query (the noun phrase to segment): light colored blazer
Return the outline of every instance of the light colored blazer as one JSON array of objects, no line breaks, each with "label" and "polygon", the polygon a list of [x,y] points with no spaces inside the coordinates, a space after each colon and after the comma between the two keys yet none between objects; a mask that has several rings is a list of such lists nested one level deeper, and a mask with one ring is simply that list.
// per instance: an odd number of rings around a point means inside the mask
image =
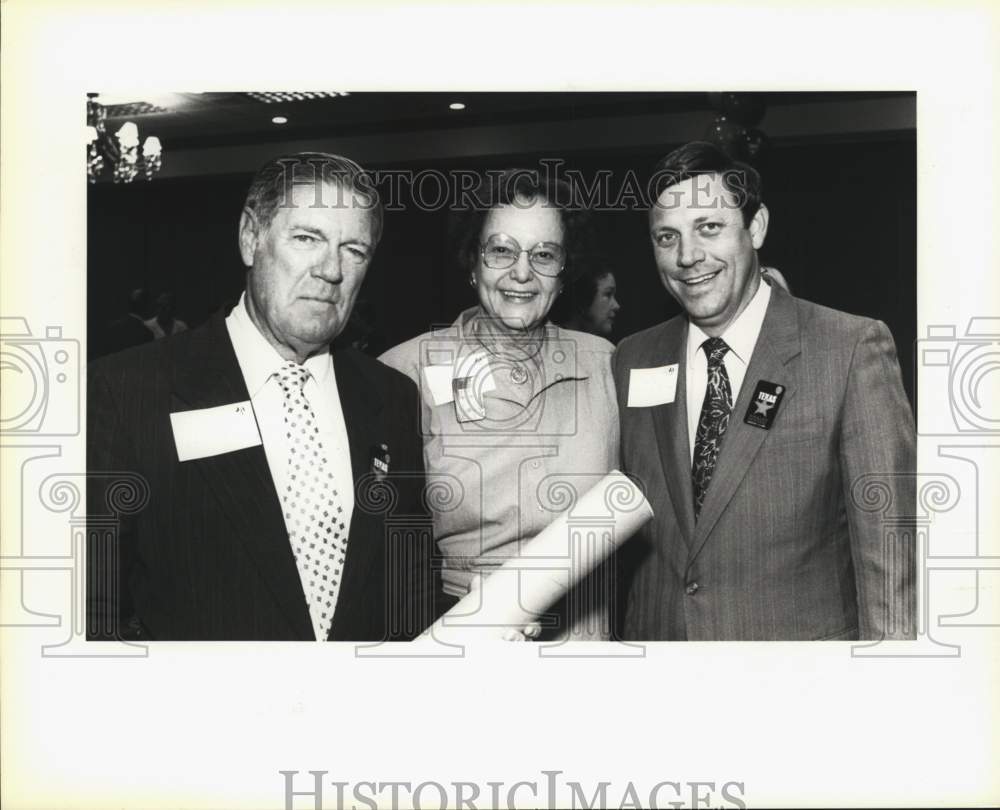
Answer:
[{"label": "light colored blazer", "polygon": [[[622,461],[625,471],[641,480],[656,516],[625,548],[625,567],[631,574],[624,625],[625,638],[651,640],[773,640],[906,638],[915,636],[915,536],[889,518],[912,516],[915,508],[915,436],[912,412],[904,393],[892,338],[884,323],[843,313],[800,300],[774,286],[767,313],[728,427],[699,520],[694,522],[685,384],[686,317],[680,316],[622,341],[613,360],[622,421]],[[677,391],[671,404],[627,408],[631,369],[678,364]],[[744,422],[759,381],[780,384],[785,390],[770,429]]]},{"label": "light colored blazer", "polygon": [[[568,486],[582,494],[617,465],[619,444],[617,402],[610,369],[613,345],[602,338],[548,324],[540,353],[522,363],[515,350],[488,357],[488,368],[473,361],[485,351],[467,327],[479,308],[463,311],[454,324],[414,338],[387,351],[378,359],[410,377],[419,387],[422,405],[421,424],[435,538],[443,558],[442,579],[445,592],[458,598],[466,593],[476,573],[490,573],[511,557],[520,556],[520,541],[530,540],[572,503],[564,498]],[[454,380],[463,378],[472,373],[470,388],[481,401],[483,419],[460,419],[463,410],[451,394]],[[582,630],[579,616],[572,619],[574,637],[605,637],[608,630]],[[596,624],[608,624],[605,616]]]}]

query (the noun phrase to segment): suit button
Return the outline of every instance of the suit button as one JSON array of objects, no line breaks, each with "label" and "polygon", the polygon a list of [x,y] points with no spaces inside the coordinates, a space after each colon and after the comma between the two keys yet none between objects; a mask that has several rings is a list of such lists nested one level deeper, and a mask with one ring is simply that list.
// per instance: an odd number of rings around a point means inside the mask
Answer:
[{"label": "suit button", "polygon": [[695,594],[698,591],[699,587],[698,583],[694,582],[688,584],[685,590],[685,593],[690,596]]}]

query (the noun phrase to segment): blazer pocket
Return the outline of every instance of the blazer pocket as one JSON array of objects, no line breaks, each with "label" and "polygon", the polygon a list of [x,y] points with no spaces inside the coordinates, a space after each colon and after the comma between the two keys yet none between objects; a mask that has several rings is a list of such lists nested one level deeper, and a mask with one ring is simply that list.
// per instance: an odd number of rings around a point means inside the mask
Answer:
[{"label": "blazer pocket", "polygon": [[810,422],[799,422],[788,425],[775,425],[767,439],[767,443],[773,445],[784,445],[823,441],[827,435],[824,424],[820,419]]}]

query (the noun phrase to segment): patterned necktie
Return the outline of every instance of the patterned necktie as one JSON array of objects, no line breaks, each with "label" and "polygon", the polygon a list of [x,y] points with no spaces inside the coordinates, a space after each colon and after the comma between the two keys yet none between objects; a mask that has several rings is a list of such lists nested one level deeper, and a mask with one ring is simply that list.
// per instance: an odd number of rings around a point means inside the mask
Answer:
[{"label": "patterned necktie", "polygon": [[715,467],[716,462],[732,409],[732,395],[730,381],[723,360],[730,347],[720,338],[716,337],[707,339],[702,345],[708,359],[708,382],[696,433],[692,473],[695,519],[699,516]]},{"label": "patterned necktie", "polygon": [[332,474],[328,469],[315,415],[304,394],[304,384],[311,373],[304,367],[288,360],[276,375],[284,396],[284,415],[288,453],[285,489],[281,494],[286,526],[317,640],[326,640],[334,614],[346,552],[347,536],[345,519]]}]

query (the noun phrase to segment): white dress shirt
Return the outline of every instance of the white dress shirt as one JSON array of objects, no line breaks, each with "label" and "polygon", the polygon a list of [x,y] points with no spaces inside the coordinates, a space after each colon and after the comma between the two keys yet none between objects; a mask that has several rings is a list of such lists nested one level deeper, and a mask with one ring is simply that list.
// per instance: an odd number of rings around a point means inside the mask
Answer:
[{"label": "white dress shirt", "polygon": [[[284,397],[275,374],[285,362],[254,325],[246,309],[244,295],[225,321],[251,400],[272,478],[279,494],[287,487],[289,449],[284,422]],[[304,394],[314,412],[320,432],[320,439],[326,452],[328,470],[333,474],[338,498],[344,508],[346,531],[350,532],[350,522],[354,504],[354,487],[347,430],[341,406],[331,353],[322,352],[307,359],[304,364],[310,373],[304,386]]]},{"label": "white dress shirt", "polygon": [[[730,383],[734,407],[738,398],[754,348],[761,330],[771,294],[770,285],[762,280],[756,293],[742,313],[734,320],[720,337],[730,346],[723,360]],[[686,399],[689,435],[689,452],[693,463],[695,439],[708,381],[707,357],[701,345],[710,337],[695,324],[689,321],[686,354]]]}]

